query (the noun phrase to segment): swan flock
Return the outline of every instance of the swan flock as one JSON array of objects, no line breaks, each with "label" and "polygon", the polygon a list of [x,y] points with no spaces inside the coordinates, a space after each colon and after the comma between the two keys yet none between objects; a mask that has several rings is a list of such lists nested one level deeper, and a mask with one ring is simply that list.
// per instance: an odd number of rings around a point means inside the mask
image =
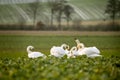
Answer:
[{"label": "swan flock", "polygon": [[[91,58],[96,57],[100,57],[103,55],[100,55],[100,50],[94,46],[92,47],[84,47],[86,46],[77,39],[75,39],[76,45],[77,46],[74,46],[70,49],[69,45],[65,44],[63,44],[60,46],[55,46],[51,47],[50,51],[50,55],[48,56],[53,56],[59,58],[61,58],[66,55],[68,59],[69,58],[76,58],[78,56],[86,55],[88,57],[93,57]],[[33,46],[28,46],[27,48],[28,58],[36,58],[40,57],[44,58],[48,57],[46,55],[40,52],[32,51],[34,48]]]}]

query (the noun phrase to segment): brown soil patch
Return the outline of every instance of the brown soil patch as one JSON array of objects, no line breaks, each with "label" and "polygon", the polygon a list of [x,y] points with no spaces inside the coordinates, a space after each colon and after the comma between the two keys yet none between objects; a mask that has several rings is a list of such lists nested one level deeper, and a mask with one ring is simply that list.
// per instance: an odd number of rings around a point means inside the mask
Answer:
[{"label": "brown soil patch", "polygon": [[120,36],[120,31],[117,32],[107,31],[108,32],[104,31],[106,32],[100,31],[0,31],[0,35],[32,35],[36,36],[34,35],[39,36]]}]

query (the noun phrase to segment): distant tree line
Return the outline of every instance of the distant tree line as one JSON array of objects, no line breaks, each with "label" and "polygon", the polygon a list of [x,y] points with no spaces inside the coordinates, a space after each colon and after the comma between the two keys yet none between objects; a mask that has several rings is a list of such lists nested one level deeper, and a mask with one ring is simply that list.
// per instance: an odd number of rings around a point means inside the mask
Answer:
[{"label": "distant tree line", "polygon": [[48,5],[50,6],[51,12],[51,26],[53,26],[53,16],[56,15],[57,15],[58,26],[59,30],[62,30],[61,23],[62,16],[63,14],[66,18],[68,28],[69,27],[69,23],[71,16],[71,15],[74,11],[75,10],[71,7],[73,6],[70,6],[66,0],[48,0]]},{"label": "distant tree line", "polygon": [[[72,26],[66,27],[62,25],[60,26],[62,26],[62,30],[67,31],[120,31],[120,24],[115,24],[114,28],[112,24],[113,23],[106,24],[108,25],[105,24],[91,25],[88,26],[82,25],[75,23],[74,24],[70,25]],[[0,30],[34,30],[34,26],[32,25],[25,25],[11,24],[6,24],[4,25],[0,24]],[[37,29],[35,30],[43,30],[41,31],[46,30],[44,31],[48,30],[52,30],[50,31],[55,30],[59,30],[57,27],[53,26],[46,26],[40,22],[38,23],[37,24],[37,25],[41,25],[42,26],[37,26]]]},{"label": "distant tree line", "polygon": [[[62,16],[64,15],[67,22],[67,26],[69,26],[69,22],[71,18],[70,19],[72,12],[73,14],[74,10],[69,4],[67,0],[48,0],[48,7],[50,8],[51,16],[51,25],[49,26],[53,26],[54,15],[57,19],[55,20],[58,21],[58,29],[61,30],[62,30],[61,24]],[[33,23],[34,29],[37,29],[36,21],[37,23],[36,19],[37,21],[37,16],[39,16],[43,11],[44,13],[44,8],[41,3],[41,2],[38,1],[40,0],[36,0],[35,2],[29,4],[29,6],[28,13],[32,15],[33,19]]]},{"label": "distant tree line", "polygon": [[108,0],[108,3],[106,7],[105,13],[109,15],[110,19],[111,18],[113,22],[112,22],[114,27],[115,23],[115,19],[118,18],[119,20],[120,16],[120,0]]}]

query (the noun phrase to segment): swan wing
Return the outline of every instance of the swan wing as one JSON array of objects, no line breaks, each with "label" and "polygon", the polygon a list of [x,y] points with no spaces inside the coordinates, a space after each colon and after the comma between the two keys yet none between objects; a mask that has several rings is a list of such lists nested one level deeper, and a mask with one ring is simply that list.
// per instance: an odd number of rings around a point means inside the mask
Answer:
[{"label": "swan wing", "polygon": [[98,54],[100,54],[100,51],[95,47],[87,47],[89,48],[85,48],[81,51],[83,52],[87,55]]},{"label": "swan wing", "polygon": [[79,51],[73,51],[73,55],[75,56],[79,56],[79,54],[80,56]]},{"label": "swan wing", "polygon": [[65,50],[60,47],[52,47],[50,51],[50,54],[56,57],[63,57],[65,54]]},{"label": "swan wing", "polygon": [[100,50],[98,48],[94,47],[92,47],[94,52],[98,53],[99,54],[100,54]]},{"label": "swan wing", "polygon": [[78,50],[78,55],[86,55],[86,49],[84,48],[85,49]]},{"label": "swan wing", "polygon": [[29,54],[28,55],[29,58],[34,58],[43,57],[45,55],[39,52],[33,52]]}]

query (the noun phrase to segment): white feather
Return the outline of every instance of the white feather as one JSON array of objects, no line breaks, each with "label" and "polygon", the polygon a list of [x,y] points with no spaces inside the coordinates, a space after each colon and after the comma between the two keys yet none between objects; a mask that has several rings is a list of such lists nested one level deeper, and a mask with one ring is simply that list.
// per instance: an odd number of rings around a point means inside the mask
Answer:
[{"label": "white feather", "polygon": [[46,57],[43,53],[39,52],[32,52],[31,49],[35,48],[33,46],[29,46],[27,47],[28,57],[31,58],[36,58],[41,57],[46,58]]},{"label": "white feather", "polygon": [[95,46],[93,47],[85,47],[83,43],[79,43],[81,42],[77,39],[75,41],[77,45],[78,51],[75,55],[77,56],[82,55],[86,55],[88,57],[96,57],[101,56],[100,53],[99,48],[98,50]]},{"label": "white feather", "polygon": [[99,49],[98,49],[95,47],[86,47],[81,50],[78,50],[79,55],[86,55],[88,57],[94,57],[101,56],[100,53]]},{"label": "white feather", "polygon": [[61,58],[62,57],[66,54],[67,54],[67,52],[64,48],[68,45],[65,44],[60,45],[62,46],[53,46],[50,50],[50,55]]}]

